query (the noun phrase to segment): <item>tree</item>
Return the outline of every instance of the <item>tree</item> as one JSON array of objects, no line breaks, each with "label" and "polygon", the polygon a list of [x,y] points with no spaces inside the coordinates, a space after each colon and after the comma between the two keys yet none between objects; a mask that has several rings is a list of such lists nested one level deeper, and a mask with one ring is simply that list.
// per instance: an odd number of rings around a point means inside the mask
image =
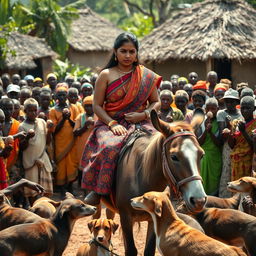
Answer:
[{"label": "tree", "polygon": [[31,23],[35,25],[34,30],[30,31],[30,35],[34,35],[45,38],[46,40],[53,49],[63,57],[64,57],[68,47],[67,40],[68,36],[70,33],[70,28],[71,24],[74,19],[78,18],[77,8],[85,5],[85,0],[79,0],[64,6],[63,7],[59,5],[57,0],[34,0],[30,2],[29,7],[22,6],[20,7],[25,15],[23,22],[24,25],[31,24]]}]

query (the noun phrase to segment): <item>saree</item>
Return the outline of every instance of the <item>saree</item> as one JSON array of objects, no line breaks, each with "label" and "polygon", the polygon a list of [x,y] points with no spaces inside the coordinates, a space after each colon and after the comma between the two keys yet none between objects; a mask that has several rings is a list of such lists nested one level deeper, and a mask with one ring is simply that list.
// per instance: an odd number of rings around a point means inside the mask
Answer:
[{"label": "saree", "polygon": [[[7,167],[9,173],[10,171],[12,166],[16,163],[18,155],[19,147],[19,140],[17,139],[15,139],[12,145],[13,149],[10,154],[10,155],[7,159]],[[19,129],[20,123],[20,122],[13,118],[12,119],[12,124],[9,131],[8,135],[13,135],[17,134]]]},{"label": "saree", "polygon": [[[29,143],[27,148],[22,151],[22,161],[25,172],[25,178],[29,180],[41,184],[45,189],[45,193],[47,196],[51,196],[53,191],[52,179],[51,174],[52,170],[52,166],[50,160],[46,151],[46,141],[47,133],[46,122],[40,118],[36,118],[35,124],[21,123],[19,130],[27,132],[31,129],[34,129],[35,133],[34,137],[29,139]],[[30,189],[25,188],[24,191],[26,196],[34,196],[38,193]]]},{"label": "saree", "polygon": [[[236,139],[236,143],[230,154],[231,160],[231,180],[233,181],[238,179],[244,176],[251,176],[252,170],[253,150],[244,137],[240,131],[236,131],[234,135],[235,139]],[[253,120],[247,123],[246,126],[246,132],[251,136],[252,134],[252,129],[253,131],[256,127],[256,121],[254,118]]]},{"label": "saree", "polygon": [[[110,194],[114,175],[117,164],[118,155],[127,138],[135,129],[135,125],[127,122],[124,118],[124,114],[131,112],[143,112],[146,107],[148,99],[154,88],[159,86],[162,78],[150,70],[141,65],[138,65],[135,70],[113,81],[107,86],[104,107],[109,116],[116,120],[127,129],[128,135],[124,136],[115,136],[106,124],[99,120],[97,121],[93,130],[85,146],[83,155],[81,161],[81,166],[83,169],[82,188],[95,191],[97,193],[103,195]],[[151,124],[148,120],[145,120],[140,123],[142,127],[150,131],[154,130]]]},{"label": "saree", "polygon": [[[75,140],[73,134],[73,128],[70,124],[68,120],[66,120],[63,126],[60,131],[56,134],[54,134],[54,154],[55,162],[57,165],[56,181],[56,185],[64,185],[75,180],[77,175],[78,160],[75,146]],[[54,124],[55,127],[62,119],[62,111],[55,108],[51,108],[49,115],[50,119]],[[69,108],[71,115],[70,119],[74,122],[79,113],[76,106],[70,103]]]},{"label": "saree", "polygon": [[[0,157],[0,190],[4,189],[8,186],[7,179],[8,176],[6,166],[6,159],[5,159],[2,157]],[[0,140],[0,149],[3,150],[5,146],[4,142],[1,137]]]},{"label": "saree", "polygon": [[[211,138],[210,134],[208,133],[207,133],[205,141],[201,146],[204,150],[205,154],[201,161],[200,166],[200,173],[203,180],[203,184],[205,191],[207,195],[212,195],[216,196],[218,194],[220,178],[221,177],[222,165],[222,147],[215,145]],[[215,118],[212,123],[212,133],[216,135],[219,133],[218,123],[217,122]],[[206,127],[203,127],[203,132],[205,128]]]}]

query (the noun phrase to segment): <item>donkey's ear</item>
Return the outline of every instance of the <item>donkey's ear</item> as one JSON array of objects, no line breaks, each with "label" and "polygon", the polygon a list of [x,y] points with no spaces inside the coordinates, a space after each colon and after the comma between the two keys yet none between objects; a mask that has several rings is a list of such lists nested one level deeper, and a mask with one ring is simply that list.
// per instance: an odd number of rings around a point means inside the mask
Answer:
[{"label": "donkey's ear", "polygon": [[203,112],[201,113],[198,111],[193,117],[191,121],[191,125],[195,133],[196,129],[197,130],[204,120],[205,116]]},{"label": "donkey's ear", "polygon": [[172,134],[169,124],[159,119],[159,118],[156,111],[153,109],[150,114],[151,120],[154,127],[154,128],[160,132],[167,137],[171,135]]}]

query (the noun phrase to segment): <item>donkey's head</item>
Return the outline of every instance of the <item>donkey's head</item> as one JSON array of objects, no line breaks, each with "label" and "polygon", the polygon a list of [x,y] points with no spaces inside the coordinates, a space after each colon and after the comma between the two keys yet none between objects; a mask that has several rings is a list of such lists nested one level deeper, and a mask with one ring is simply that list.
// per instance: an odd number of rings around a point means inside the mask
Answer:
[{"label": "donkey's head", "polygon": [[[206,203],[206,195],[202,184],[202,180],[200,174],[200,161],[204,153],[197,140],[194,134],[192,126],[184,122],[176,122],[169,124],[159,119],[155,111],[151,111],[151,118],[153,126],[160,132],[162,133],[165,138],[163,145],[163,149],[162,153],[163,159],[163,172],[169,184],[175,186],[176,190],[180,191],[187,206],[193,212],[201,211]],[[197,121],[192,123],[196,127],[201,119],[197,117]]]}]

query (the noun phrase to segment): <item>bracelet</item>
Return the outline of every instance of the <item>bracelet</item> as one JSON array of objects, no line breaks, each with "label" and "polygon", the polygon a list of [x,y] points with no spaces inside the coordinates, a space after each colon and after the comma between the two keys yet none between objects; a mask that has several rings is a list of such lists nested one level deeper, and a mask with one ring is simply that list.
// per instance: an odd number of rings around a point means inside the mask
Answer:
[{"label": "bracelet", "polygon": [[146,109],[145,111],[144,109],[144,111],[146,118],[146,119],[150,119],[150,111]]},{"label": "bracelet", "polygon": [[115,120],[110,121],[108,124],[109,129],[110,128],[114,125],[118,124],[119,123]]}]

